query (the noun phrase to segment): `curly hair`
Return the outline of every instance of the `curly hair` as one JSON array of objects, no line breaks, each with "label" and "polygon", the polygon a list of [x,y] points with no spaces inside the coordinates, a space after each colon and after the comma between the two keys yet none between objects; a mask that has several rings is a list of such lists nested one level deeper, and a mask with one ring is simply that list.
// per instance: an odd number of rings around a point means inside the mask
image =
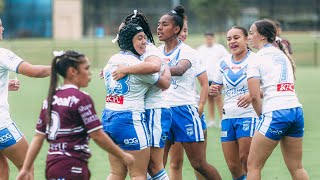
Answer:
[{"label": "curly hair", "polygon": [[138,26],[137,24],[129,23],[120,29],[118,43],[121,50],[126,51],[130,51],[138,56],[140,56],[140,54],[138,54],[133,45],[133,41],[132,41],[134,36],[138,33],[143,31],[142,27]]}]

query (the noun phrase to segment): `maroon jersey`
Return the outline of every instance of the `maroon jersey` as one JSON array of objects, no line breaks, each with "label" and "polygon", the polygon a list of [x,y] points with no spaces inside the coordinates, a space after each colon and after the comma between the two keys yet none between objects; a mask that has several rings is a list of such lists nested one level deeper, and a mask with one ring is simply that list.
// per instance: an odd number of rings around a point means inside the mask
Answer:
[{"label": "maroon jersey", "polygon": [[102,128],[100,121],[95,111],[93,102],[89,95],[81,91],[75,85],[65,85],[58,89],[53,97],[51,117],[53,118],[50,126],[46,126],[46,118],[47,100],[44,101],[39,119],[36,128],[36,133],[45,134],[50,145],[48,153],[47,161],[53,160],[56,158],[68,156],[87,162],[91,154],[88,145],[89,138],[88,134],[93,131]]}]

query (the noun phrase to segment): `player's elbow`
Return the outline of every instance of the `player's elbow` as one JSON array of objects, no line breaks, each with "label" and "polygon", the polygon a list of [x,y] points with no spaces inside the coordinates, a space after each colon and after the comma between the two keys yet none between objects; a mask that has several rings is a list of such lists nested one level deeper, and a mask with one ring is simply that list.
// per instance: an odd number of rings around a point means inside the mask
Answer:
[{"label": "player's elbow", "polygon": [[156,73],[160,71],[161,67],[161,65],[156,64],[152,63],[150,66],[150,69],[152,73]]},{"label": "player's elbow", "polygon": [[161,79],[157,82],[156,86],[159,88],[163,90],[167,90],[170,86],[171,83],[170,80],[169,80],[165,78],[159,78]]},{"label": "player's elbow", "polygon": [[102,136],[101,133],[103,133],[102,130],[103,129],[99,129],[90,133],[90,137],[96,142],[100,142],[99,141]]}]

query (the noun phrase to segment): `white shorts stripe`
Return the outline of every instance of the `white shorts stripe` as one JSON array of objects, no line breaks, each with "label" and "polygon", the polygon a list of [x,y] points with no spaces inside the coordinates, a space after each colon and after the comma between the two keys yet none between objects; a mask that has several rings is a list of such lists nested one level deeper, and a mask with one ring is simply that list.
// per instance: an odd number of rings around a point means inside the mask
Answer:
[{"label": "white shorts stripe", "polygon": [[270,113],[266,113],[263,117],[262,121],[260,125],[260,128],[258,130],[259,132],[265,136],[265,135],[267,132],[270,126],[272,119],[272,112],[268,112]]},{"label": "white shorts stripe", "polygon": [[22,134],[18,128],[15,123],[12,123],[12,124],[7,127],[7,128],[11,134],[14,138],[17,143],[20,139],[21,139],[23,135]]},{"label": "white shorts stripe", "polygon": [[197,109],[193,106],[188,105],[190,106],[188,106],[190,114],[192,115],[194,127],[195,136],[197,143],[198,141],[202,141],[204,140],[204,136],[202,128],[202,123],[198,114]]},{"label": "white shorts stripe", "polygon": [[250,130],[251,128],[250,133],[250,137],[254,137],[253,136],[255,129],[255,118],[252,117],[251,122],[251,126]]},{"label": "white shorts stripe", "polygon": [[144,148],[148,147],[147,137],[145,123],[144,125],[143,121],[139,120],[133,120],[133,124],[139,141],[140,143],[140,149],[144,149]]},{"label": "white shorts stripe", "polygon": [[159,142],[161,138],[162,127],[161,126],[161,111],[162,113],[161,109],[154,109],[153,120],[152,118],[153,126],[153,131],[152,129],[153,135],[152,133],[153,139],[156,141],[153,141],[153,148],[156,144],[156,146],[159,146],[160,142]]}]

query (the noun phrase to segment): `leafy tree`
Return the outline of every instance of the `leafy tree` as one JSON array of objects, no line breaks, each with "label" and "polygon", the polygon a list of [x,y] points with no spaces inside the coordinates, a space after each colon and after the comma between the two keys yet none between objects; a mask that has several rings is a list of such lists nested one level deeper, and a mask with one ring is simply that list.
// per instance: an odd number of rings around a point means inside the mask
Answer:
[{"label": "leafy tree", "polygon": [[4,9],[5,5],[5,0],[0,0],[0,13],[2,13]]},{"label": "leafy tree", "polygon": [[219,29],[215,28],[220,31],[225,31],[227,27],[228,20],[234,21],[235,23],[240,13],[240,1],[238,0],[190,0],[190,9],[194,14],[200,22],[201,24],[205,24],[206,28],[212,29],[215,27],[219,27],[217,28]]}]

